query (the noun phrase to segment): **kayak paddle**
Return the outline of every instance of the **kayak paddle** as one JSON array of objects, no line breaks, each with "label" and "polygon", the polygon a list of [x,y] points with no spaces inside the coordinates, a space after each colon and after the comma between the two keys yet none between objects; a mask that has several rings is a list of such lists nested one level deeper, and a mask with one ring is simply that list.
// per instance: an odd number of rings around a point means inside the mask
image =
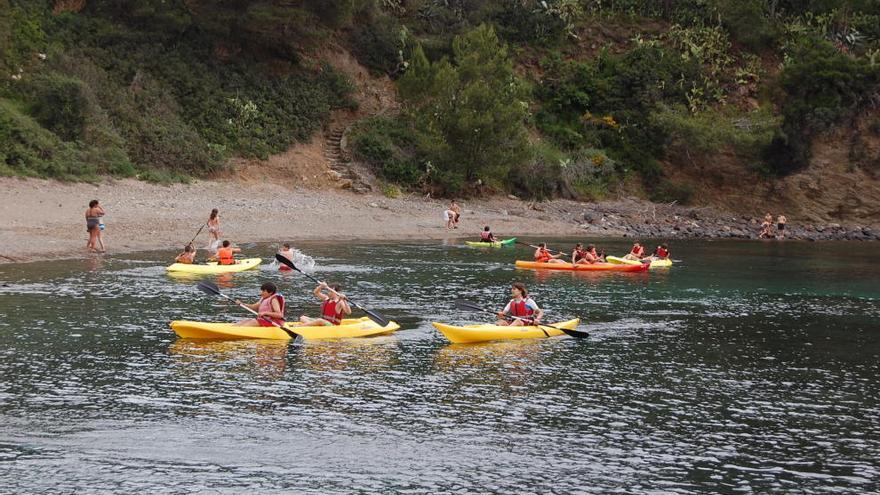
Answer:
[{"label": "kayak paddle", "polygon": [[[518,241],[513,241],[517,244],[520,244],[526,246],[536,249],[539,249],[539,246],[533,245],[523,242],[516,240]],[[561,251],[551,250],[552,249],[548,249],[546,250],[552,254],[560,254],[567,257],[569,254]]]},{"label": "kayak paddle", "polygon": [[[302,336],[290,330],[286,327],[270,319],[259,316],[258,312],[243,304],[237,304],[241,307],[257,316],[257,318],[268,322],[286,332],[291,337],[298,341],[302,341]],[[208,281],[202,281],[197,284],[197,286],[200,290],[208,294],[220,296],[228,300],[235,302],[235,300],[220,291],[217,285]]]},{"label": "kayak paddle", "polygon": [[[455,301],[455,306],[460,309],[484,312],[495,314],[495,312],[474,303],[460,299]],[[546,324],[537,324],[533,326],[553,328],[561,331],[564,333],[575,338],[588,338],[590,333],[581,331],[568,329]],[[513,316],[508,317],[521,320],[524,320],[524,318]]]},{"label": "kayak paddle", "polygon": [[[382,327],[388,326],[389,322],[384,316],[373,310],[366,309],[350,299],[346,298],[353,306],[363,311],[373,321]],[[292,261],[280,254],[276,253],[275,258],[279,262],[304,275],[315,283],[321,284],[324,283],[320,281],[296,267]]]},{"label": "kayak paddle", "polygon": [[207,224],[208,223],[204,223],[197,232],[193,238],[188,245],[192,245],[200,233]]}]

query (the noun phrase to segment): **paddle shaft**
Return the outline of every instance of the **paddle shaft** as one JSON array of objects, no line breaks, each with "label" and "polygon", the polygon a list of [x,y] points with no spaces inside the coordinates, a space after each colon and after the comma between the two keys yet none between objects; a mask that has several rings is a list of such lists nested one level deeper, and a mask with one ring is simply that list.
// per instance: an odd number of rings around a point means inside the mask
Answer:
[{"label": "paddle shaft", "polygon": [[[533,326],[541,327],[547,327],[561,331],[567,335],[578,338],[584,338],[590,335],[586,332],[582,332],[575,330],[567,329],[551,325],[543,324],[533,324]],[[496,314],[494,311],[488,309],[466,301],[457,301],[459,307],[478,311],[482,311],[487,313]],[[506,314],[505,317],[520,320],[526,320],[528,319]],[[542,330],[549,338],[549,334],[542,328]]]},{"label": "paddle shaft", "polygon": [[208,223],[204,223],[197,232],[188,245],[189,245],[193,244],[195,240],[203,229],[207,224]]},{"label": "paddle shaft", "polygon": [[299,337],[299,335],[291,331],[284,326],[271,319],[260,316],[259,313],[246,305],[242,303],[239,303],[229,296],[212,288],[212,292],[226,299],[236,303],[239,306],[257,316],[257,318],[265,321],[279,328],[284,331],[293,338]]},{"label": "paddle shaft", "polygon": [[[390,322],[385,318],[374,311],[369,310],[361,306],[347,297],[345,296],[347,302],[356,308],[364,312],[376,323],[384,327]],[[275,258],[277,261],[302,274],[314,282],[320,284],[327,285],[321,281],[304,272],[293,264],[293,262],[280,254],[276,254]]]},{"label": "paddle shaft", "polygon": [[[560,254],[564,256],[569,256],[569,254],[561,251],[551,250],[552,249],[543,248],[545,249],[553,254]],[[540,247],[516,240],[515,243],[527,246],[535,249],[539,249]]]}]

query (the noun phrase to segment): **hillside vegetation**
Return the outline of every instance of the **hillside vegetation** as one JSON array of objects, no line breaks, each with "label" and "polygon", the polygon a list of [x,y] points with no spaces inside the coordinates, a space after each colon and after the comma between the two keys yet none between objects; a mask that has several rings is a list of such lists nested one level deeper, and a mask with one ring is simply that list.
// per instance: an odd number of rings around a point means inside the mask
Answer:
[{"label": "hillside vegetation", "polygon": [[330,43],[344,46],[376,75],[395,79],[401,114],[368,117],[352,126],[348,141],[357,160],[367,163],[384,182],[445,195],[510,192],[530,197],[601,198],[614,188],[635,183],[652,200],[687,203],[694,195],[693,183],[674,179],[692,172],[697,176],[719,156],[746,175],[774,180],[803,170],[812,162],[816,138],[845,128],[848,165],[880,176],[880,154],[874,145],[880,134],[880,0],[405,0],[249,1],[147,0],[136,2],[66,0],[34,2],[0,0],[0,174],[89,179],[99,174],[135,175],[154,181],[208,175],[223,168],[231,156],[264,157],[306,140],[323,126],[332,109],[354,105],[351,82],[313,55]]}]

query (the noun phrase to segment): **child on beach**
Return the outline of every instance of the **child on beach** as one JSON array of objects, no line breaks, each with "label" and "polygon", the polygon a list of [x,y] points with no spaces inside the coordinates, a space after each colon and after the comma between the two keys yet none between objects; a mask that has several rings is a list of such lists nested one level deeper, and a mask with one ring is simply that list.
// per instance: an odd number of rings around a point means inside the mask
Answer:
[{"label": "child on beach", "polygon": [[219,240],[221,233],[220,229],[219,210],[215,207],[211,212],[208,221],[207,220],[208,231],[212,239],[211,244],[212,248]]}]

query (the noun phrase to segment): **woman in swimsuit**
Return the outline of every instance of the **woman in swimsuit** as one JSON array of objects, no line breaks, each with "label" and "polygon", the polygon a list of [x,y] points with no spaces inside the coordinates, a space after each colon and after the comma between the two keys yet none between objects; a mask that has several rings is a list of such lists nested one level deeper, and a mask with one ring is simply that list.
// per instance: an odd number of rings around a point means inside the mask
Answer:
[{"label": "woman in swimsuit", "polygon": [[208,222],[207,220],[208,231],[212,238],[212,247],[215,242],[219,241],[221,233],[220,230],[219,212],[217,208],[212,209]]},{"label": "woman in swimsuit", "polygon": [[[98,200],[93,200],[89,202],[89,207],[85,213],[87,228],[89,235],[89,239],[87,243],[87,249],[97,252],[105,252],[105,248],[103,242],[100,228],[101,218],[105,213]],[[96,248],[100,245],[100,249]]]}]

